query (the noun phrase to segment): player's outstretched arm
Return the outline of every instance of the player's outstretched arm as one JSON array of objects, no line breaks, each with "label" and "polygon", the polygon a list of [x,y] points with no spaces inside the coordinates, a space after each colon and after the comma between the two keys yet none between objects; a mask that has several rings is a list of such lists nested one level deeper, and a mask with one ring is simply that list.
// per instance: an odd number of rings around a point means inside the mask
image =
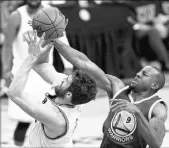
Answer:
[{"label": "player's outstretched arm", "polygon": [[92,76],[95,80],[97,84],[97,86],[106,91],[110,92],[111,90],[111,84],[110,82],[103,71],[94,63],[90,60],[89,59],[86,55],[81,52],[80,52],[65,44],[57,39],[55,40],[54,41],[54,45],[57,50],[70,62],[76,67],[83,70]]},{"label": "player's outstretched arm", "polygon": [[[50,84],[60,84],[63,79],[64,78],[68,76],[62,73],[57,72],[52,64],[49,63],[49,58],[50,50],[46,50],[36,62],[33,67],[33,70],[41,76],[43,80]],[[47,44],[43,44],[43,46],[45,45]],[[30,49],[31,48],[27,49],[30,50]],[[34,35],[36,35],[35,33]]]},{"label": "player's outstretched arm", "polygon": [[[20,96],[20,94],[24,92],[24,90],[28,77],[30,71],[35,63],[38,59],[44,52],[45,50],[49,50],[50,49],[52,45],[50,44],[47,46],[43,48],[40,48],[40,44],[42,43],[43,37],[40,39],[39,43],[35,45],[35,44],[32,43],[35,41],[28,41],[25,35],[25,38],[27,42],[31,48],[29,52],[30,52],[29,55],[30,53],[29,57],[26,58],[18,71],[13,80],[9,88],[8,94],[10,97],[15,96]],[[38,51],[36,51],[33,49],[37,48],[40,50]],[[41,49],[43,51],[40,51]]]},{"label": "player's outstretched arm", "polygon": [[[56,116],[56,112],[51,108],[49,112],[45,112],[46,109],[44,105],[35,104],[35,103],[31,101],[36,96],[32,96],[24,91],[25,85],[27,81],[29,73],[29,72],[35,63],[38,59],[44,52],[45,50],[49,50],[52,46],[51,44],[46,46],[43,48],[40,47],[40,43],[41,44],[44,37],[44,34],[41,40],[40,40],[38,44],[32,44],[33,41],[31,40],[27,41],[32,48],[32,50],[28,58],[26,58],[15,76],[11,84],[7,93],[7,94],[12,101],[16,104],[23,110],[31,116],[36,119],[40,121],[45,125],[48,127],[54,128],[57,124],[59,126],[60,123]],[[33,49],[38,49],[41,51],[35,50]]]}]

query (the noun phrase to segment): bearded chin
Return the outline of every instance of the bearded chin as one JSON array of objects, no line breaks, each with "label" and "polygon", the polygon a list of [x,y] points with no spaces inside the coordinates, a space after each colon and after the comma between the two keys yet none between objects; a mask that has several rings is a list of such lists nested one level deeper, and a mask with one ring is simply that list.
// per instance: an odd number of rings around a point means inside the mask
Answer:
[{"label": "bearded chin", "polygon": [[67,91],[67,88],[66,90],[62,90],[62,89],[56,87],[55,89],[55,93],[57,97],[61,98],[65,98],[64,97]]}]

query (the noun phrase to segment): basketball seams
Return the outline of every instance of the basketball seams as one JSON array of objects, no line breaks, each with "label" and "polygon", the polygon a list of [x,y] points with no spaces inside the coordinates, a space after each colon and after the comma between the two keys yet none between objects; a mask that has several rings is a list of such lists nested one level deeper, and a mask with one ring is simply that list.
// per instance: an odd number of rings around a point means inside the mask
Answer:
[{"label": "basketball seams", "polygon": [[[52,27],[46,30],[42,30],[41,32],[45,32],[50,30],[54,28],[55,27]],[[57,28],[59,29],[55,29],[55,30],[64,29],[62,28]],[[57,25],[59,24],[55,25],[56,28]],[[50,23],[50,25],[51,25],[51,24]]]},{"label": "basketball seams", "polygon": [[[34,18],[33,17],[33,21],[36,21],[42,24],[49,25],[51,25],[51,22],[50,24],[43,22],[40,21]],[[42,12],[43,12],[43,10],[39,10]],[[40,12],[39,11],[39,13],[40,13]]]},{"label": "basketball seams", "polygon": [[[54,32],[54,31],[47,37],[50,38],[51,37]],[[55,29],[56,32],[61,29],[62,29],[64,28],[62,28]],[[53,28],[52,26],[51,30]]]},{"label": "basketball seams", "polygon": [[[46,15],[52,24],[55,22],[57,17],[55,17],[55,20],[53,21],[51,19],[48,14],[46,13],[46,11],[42,10]],[[56,10],[55,11],[56,12]],[[57,14],[57,13],[56,14]],[[56,15],[57,16],[57,15]]]},{"label": "basketball seams", "polygon": [[[43,10],[42,10],[46,15],[51,22],[53,26],[53,29],[54,27],[56,32],[56,29],[53,22],[52,21],[47,13]],[[52,36],[50,35],[54,33],[53,32],[49,35],[50,36]],[[56,33],[56,34],[58,38],[57,31]],[[56,11],[55,9],[55,13],[57,14]],[[58,15],[56,15],[56,16],[57,16]],[[55,19],[55,21],[56,21],[56,20]]]},{"label": "basketball seams", "polygon": [[[52,27],[46,30],[43,30],[43,32],[48,31],[53,28],[55,27]],[[42,24],[47,25],[45,24],[40,22],[40,21],[36,21]],[[50,25],[51,25],[51,24],[50,23]]]},{"label": "basketball seams", "polygon": [[[56,21],[56,19],[55,20],[53,23],[48,14],[44,10],[42,10],[47,16],[49,20],[51,21],[52,25],[54,26],[52,28],[55,28],[55,30],[58,37],[57,31],[60,29],[63,29],[63,28],[58,28],[58,29],[56,28],[59,24],[62,23],[62,21],[65,19],[62,17],[62,20],[57,25],[54,25],[54,23]],[[55,12],[57,17],[57,12],[55,8]],[[50,37],[53,34],[53,32],[49,36]],[[56,18],[56,17],[55,18]]]},{"label": "basketball seams", "polygon": [[34,18],[33,21],[36,21],[42,24],[47,25],[51,25],[51,22],[50,24],[42,22]]},{"label": "basketball seams", "polygon": [[[50,38],[55,31],[53,31],[49,36],[48,34],[48,38]],[[58,35],[57,34],[57,36],[58,36]]]},{"label": "basketball seams", "polygon": [[[61,13],[59,10],[59,13],[56,9],[52,9],[53,12],[54,10],[53,15],[55,15],[54,20],[53,22],[52,19],[54,18],[50,18],[50,11],[46,11],[42,9],[41,12],[42,14],[43,12],[42,16],[45,15],[47,15],[45,16],[47,17],[43,16],[47,19],[46,22],[43,22],[43,18],[42,20],[38,20],[38,18],[34,17],[36,18],[33,18],[34,23],[38,25],[39,24],[43,25],[41,26],[45,25],[46,25],[46,27],[44,26],[43,29],[45,30],[41,30],[40,33],[46,32],[50,31],[49,32],[46,37],[49,38],[53,36],[57,38],[61,32],[60,31],[60,30],[64,30],[65,29],[65,25],[64,23],[65,19],[64,15],[59,14]],[[59,20],[60,22],[57,21]],[[48,19],[48,23],[47,21]]]}]

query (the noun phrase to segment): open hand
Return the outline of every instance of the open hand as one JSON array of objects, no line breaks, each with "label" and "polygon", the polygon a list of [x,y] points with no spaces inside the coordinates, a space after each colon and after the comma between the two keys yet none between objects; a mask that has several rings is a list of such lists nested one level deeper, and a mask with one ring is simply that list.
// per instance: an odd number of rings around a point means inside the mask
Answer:
[{"label": "open hand", "polygon": [[31,35],[31,34],[28,30],[26,34],[23,35],[25,36],[23,36],[28,45],[28,51],[29,55],[31,55],[35,57],[41,56],[44,52],[50,50],[53,45],[54,44],[50,42],[50,44],[49,44],[44,47],[42,47],[42,45],[44,41],[45,34],[44,32],[40,39],[41,40],[37,41],[37,33],[35,29],[33,32],[33,35]]}]

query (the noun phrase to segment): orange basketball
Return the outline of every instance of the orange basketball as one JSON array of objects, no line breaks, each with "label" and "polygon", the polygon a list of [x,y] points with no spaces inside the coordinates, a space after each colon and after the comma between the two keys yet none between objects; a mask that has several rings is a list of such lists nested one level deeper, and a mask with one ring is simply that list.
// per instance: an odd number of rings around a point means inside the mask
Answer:
[{"label": "orange basketball", "polygon": [[57,38],[63,36],[63,31],[64,33],[67,24],[65,18],[65,17],[57,8],[53,7],[46,7],[41,9],[33,16],[32,25],[33,29],[37,31],[37,36],[40,37],[42,36],[43,32],[45,32],[45,39],[50,39]]}]

